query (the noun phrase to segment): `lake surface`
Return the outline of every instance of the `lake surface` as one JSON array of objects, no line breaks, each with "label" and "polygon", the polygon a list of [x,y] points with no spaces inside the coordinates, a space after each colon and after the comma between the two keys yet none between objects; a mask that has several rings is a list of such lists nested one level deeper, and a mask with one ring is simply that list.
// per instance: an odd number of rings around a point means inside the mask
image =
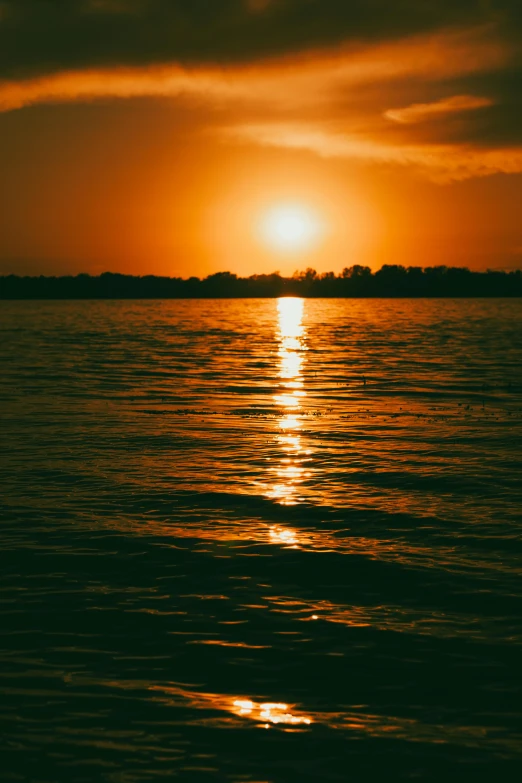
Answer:
[{"label": "lake surface", "polygon": [[248,781],[252,783],[319,783],[331,781],[516,779],[522,764],[522,300],[299,300],[3,302],[0,308],[1,479],[0,731],[2,779],[33,782]]}]

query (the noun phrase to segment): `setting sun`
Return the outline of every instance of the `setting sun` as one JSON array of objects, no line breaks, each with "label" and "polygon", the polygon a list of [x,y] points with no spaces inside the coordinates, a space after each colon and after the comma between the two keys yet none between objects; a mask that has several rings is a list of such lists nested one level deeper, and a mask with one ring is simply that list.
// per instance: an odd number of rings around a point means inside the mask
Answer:
[{"label": "setting sun", "polygon": [[300,204],[278,204],[269,209],[264,215],[261,222],[261,234],[263,241],[271,247],[278,250],[296,251],[309,249],[318,243],[323,232],[323,227],[319,217],[310,209]]}]

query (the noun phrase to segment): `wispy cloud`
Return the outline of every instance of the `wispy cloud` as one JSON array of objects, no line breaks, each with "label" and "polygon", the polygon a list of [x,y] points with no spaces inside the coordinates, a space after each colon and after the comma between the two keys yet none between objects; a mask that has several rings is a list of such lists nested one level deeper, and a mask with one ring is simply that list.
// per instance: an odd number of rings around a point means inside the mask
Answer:
[{"label": "wispy cloud", "polygon": [[0,82],[0,111],[6,112],[32,105],[46,103],[62,103],[88,101],[102,98],[163,97],[176,97],[184,93],[216,95],[227,93],[226,84],[220,84],[214,75],[203,71],[191,72],[175,66],[139,69],[133,68],[94,69],[61,73],[49,76],[25,80]]},{"label": "wispy cloud", "polygon": [[407,78],[415,83],[445,79],[499,69],[511,58],[511,51],[500,41],[491,36],[489,29],[480,28],[466,31],[445,31],[435,35],[419,36],[386,44],[364,45],[347,45],[335,50],[314,50],[296,55],[269,59],[239,66],[217,67],[183,67],[176,63],[146,66],[97,68],[64,71],[34,78],[0,81],[0,110],[6,111],[37,103],[80,100],[111,97],[120,98],[142,96],[177,96],[182,93],[259,104],[273,108],[335,105],[340,99],[345,100],[350,90],[366,85],[385,85]]},{"label": "wispy cloud", "polygon": [[333,129],[328,130],[317,126],[273,124],[239,126],[223,129],[224,136],[236,140],[241,139],[267,146],[304,150],[314,153],[326,158],[345,158],[359,161],[412,167],[436,182],[445,183],[500,173],[512,174],[522,172],[522,146],[496,149],[486,149],[466,145],[405,143],[395,144],[385,139],[373,138]]},{"label": "wispy cloud", "polygon": [[[191,97],[209,108],[208,131],[229,140],[310,151],[321,156],[346,158],[412,167],[439,181],[458,180],[500,172],[522,172],[522,145],[493,149],[479,142],[445,143],[443,128],[445,118],[495,106],[495,98],[463,93],[440,99],[418,101],[416,96],[444,89],[452,82],[500,71],[513,61],[514,48],[498,37],[491,26],[466,29],[446,30],[384,43],[349,43],[332,51],[328,48],[238,65],[185,67],[175,63],[145,66],[92,68],[65,71],[39,77],[0,81],[0,111],[9,111],[36,104],[97,100],[101,98],[161,97],[166,98]],[[436,128],[428,143],[420,131],[431,124]],[[389,109],[391,94],[404,103],[403,108]],[[212,119],[212,109],[219,105],[219,119]]]},{"label": "wispy cloud", "polygon": [[417,103],[403,108],[387,110],[384,114],[386,118],[395,122],[406,124],[411,124],[429,121],[434,118],[450,114],[458,113],[491,106],[495,103],[492,99],[485,97],[466,95],[459,95],[429,103]]}]

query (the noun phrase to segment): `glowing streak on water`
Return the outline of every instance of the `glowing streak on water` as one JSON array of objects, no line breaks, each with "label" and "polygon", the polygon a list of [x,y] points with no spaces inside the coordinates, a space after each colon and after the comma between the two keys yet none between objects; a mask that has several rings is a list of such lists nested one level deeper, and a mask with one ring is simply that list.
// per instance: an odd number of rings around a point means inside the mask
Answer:
[{"label": "glowing streak on water", "polygon": [[304,452],[300,433],[291,434],[287,431],[296,431],[302,428],[302,402],[306,395],[304,388],[303,368],[305,345],[305,329],[303,323],[305,301],[298,298],[287,297],[278,299],[279,376],[281,380],[279,392],[274,397],[274,403],[279,411],[278,426],[282,433],[277,435],[277,440],[281,449],[287,456],[281,458],[279,467],[274,468],[277,483],[269,488],[268,496],[279,501],[283,505],[295,505],[298,501],[298,487],[307,475],[302,467],[302,457],[310,452]]},{"label": "glowing streak on water", "polygon": [[275,543],[279,543],[289,545],[295,545],[299,542],[295,531],[286,528],[278,527],[272,527],[270,530],[270,536],[271,540]]},{"label": "glowing streak on water", "polygon": [[275,725],[281,724],[292,725],[310,725],[312,722],[311,718],[303,716],[296,715],[291,712],[291,705],[284,703],[256,703],[250,700],[244,699],[238,699],[233,702],[233,710],[238,716],[248,718],[262,722]]}]

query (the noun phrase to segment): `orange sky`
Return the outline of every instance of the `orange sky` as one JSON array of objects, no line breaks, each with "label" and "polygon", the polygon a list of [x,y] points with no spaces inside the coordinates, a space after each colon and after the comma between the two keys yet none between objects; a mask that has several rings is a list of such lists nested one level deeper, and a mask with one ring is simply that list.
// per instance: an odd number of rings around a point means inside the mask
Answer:
[{"label": "orange sky", "polygon": [[[215,62],[200,52],[194,62],[169,61],[137,63],[121,57],[99,61],[12,69],[0,79],[0,273],[40,274],[115,271],[137,274],[200,275],[227,270],[243,275],[276,271],[286,274],[312,265],[321,273],[358,263],[377,268],[384,263],[466,265],[472,268],[517,268],[522,266],[522,142],[514,131],[511,85],[520,64],[517,48],[497,19],[469,18],[468,23],[365,39],[348,36],[332,42],[307,40],[277,52],[246,53],[232,62]],[[307,250],[279,252],[259,239],[259,225],[264,213],[278,202],[302,204],[317,214],[326,228],[322,242]],[[255,22],[279,5],[275,0],[247,7]],[[109,12],[119,17],[132,6],[122,2]],[[88,13],[107,13],[109,6],[101,4]]]}]

